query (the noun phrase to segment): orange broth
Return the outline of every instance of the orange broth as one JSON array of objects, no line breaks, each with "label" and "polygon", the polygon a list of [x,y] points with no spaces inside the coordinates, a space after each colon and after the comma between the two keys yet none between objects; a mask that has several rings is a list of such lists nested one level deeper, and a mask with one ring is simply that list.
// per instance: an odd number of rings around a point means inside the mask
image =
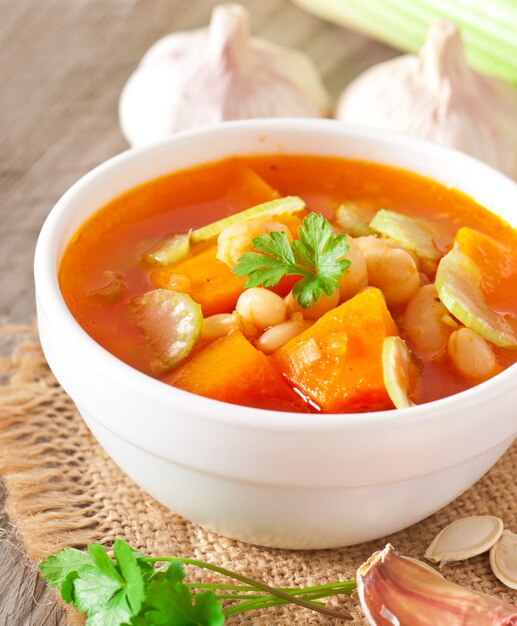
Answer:
[{"label": "orange broth", "polygon": [[[370,202],[377,209],[390,209],[411,215],[424,217],[436,233],[436,243],[443,254],[449,249],[460,226],[470,226],[517,251],[517,232],[464,194],[412,173],[377,164],[333,158],[298,155],[263,155],[232,158],[169,174],[134,188],[114,199],[86,221],[74,236],[65,250],[59,269],[59,283],[66,304],[77,321],[94,340],[121,360],[142,371],[147,371],[142,358],[142,331],[131,322],[126,310],[131,299],[155,288],[150,278],[153,269],[142,264],[141,255],[167,234],[185,232],[278,196],[297,195],[305,200],[310,211],[322,212],[329,220],[337,203],[348,200]],[[470,387],[472,383],[458,376],[445,357],[425,361],[421,377],[419,402],[426,402],[456,393]],[[501,273],[499,282],[486,295],[487,303],[500,312],[517,315],[517,273],[511,268]],[[501,367],[507,367],[517,360],[517,351],[493,347]],[[102,290],[114,278],[125,288],[113,299],[102,297]],[[267,408],[317,411],[313,404],[301,407],[297,399],[291,406],[267,404]],[[269,185],[264,185],[258,178],[250,182],[241,165],[251,168]],[[260,406],[255,399],[241,403]],[[207,244],[199,244],[193,251],[205,249]]]}]

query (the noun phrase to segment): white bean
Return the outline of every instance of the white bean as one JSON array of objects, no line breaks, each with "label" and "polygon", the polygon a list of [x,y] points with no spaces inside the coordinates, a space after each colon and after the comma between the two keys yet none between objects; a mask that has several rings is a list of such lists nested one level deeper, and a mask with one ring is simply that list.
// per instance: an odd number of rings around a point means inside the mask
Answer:
[{"label": "white bean", "polygon": [[269,328],[260,336],[255,345],[258,349],[267,354],[271,354],[280,348],[293,338],[308,328],[312,325],[312,321],[304,321],[290,320]]},{"label": "white bean", "polygon": [[475,332],[468,328],[461,328],[452,333],[448,340],[447,350],[452,362],[460,374],[467,378],[476,379],[484,379],[488,378],[496,373],[498,369],[497,361],[490,344]]},{"label": "white bean", "polygon": [[239,297],[236,307],[236,310],[244,320],[253,324],[262,330],[285,321],[287,312],[287,305],[283,299],[273,292],[263,288],[251,288],[245,290]]},{"label": "white bean", "polygon": [[444,350],[450,335],[454,329],[455,322],[439,299],[434,285],[430,284],[419,288],[409,301],[402,319],[402,325],[405,337],[416,352],[422,356],[432,356]]},{"label": "white bean", "polygon": [[231,268],[235,267],[240,257],[246,252],[252,250],[252,240],[262,234],[274,231],[280,231],[285,232],[289,240],[292,238],[289,230],[284,224],[277,222],[266,222],[259,220],[248,220],[250,221],[238,222],[227,227],[221,232],[218,238],[218,248],[216,257]]},{"label": "white bean", "polygon": [[342,301],[349,299],[363,289],[368,285],[368,272],[366,262],[363,254],[360,248],[349,235],[346,240],[349,248],[345,258],[351,261],[351,264],[340,279],[338,279]]},{"label": "white bean", "polygon": [[203,320],[202,333],[203,339],[212,340],[228,335],[229,332],[240,328],[240,322],[239,317],[235,314],[218,314],[207,317]]},{"label": "white bean", "polygon": [[397,306],[405,304],[416,292],[420,285],[420,278],[417,265],[411,254],[401,248],[393,247],[391,242],[371,236],[355,239],[364,256],[368,270],[369,284],[383,290],[388,306]]},{"label": "white bean", "polygon": [[337,306],[340,300],[340,292],[338,288],[329,296],[322,294],[318,301],[306,308],[301,307],[292,295],[292,291],[285,299],[287,304],[288,315],[291,316],[297,313],[301,313],[304,319],[313,320],[318,319],[326,313]]}]

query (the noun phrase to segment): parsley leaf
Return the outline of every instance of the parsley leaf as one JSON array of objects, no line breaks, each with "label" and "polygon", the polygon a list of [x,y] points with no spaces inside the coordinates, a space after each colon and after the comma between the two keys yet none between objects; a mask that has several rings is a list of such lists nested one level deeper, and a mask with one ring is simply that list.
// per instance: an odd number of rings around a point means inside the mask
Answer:
[{"label": "parsley leaf", "polygon": [[221,604],[212,590],[198,593],[193,597],[188,587],[182,583],[184,573],[182,565],[178,562],[173,562],[165,574],[154,578],[149,584],[146,602],[142,615],[131,623],[135,626],[221,626],[225,623]]},{"label": "parsley leaf", "polygon": [[148,567],[145,563],[141,566],[138,560],[138,554],[127,543],[117,540],[114,545],[115,563],[111,560],[103,547],[98,544],[88,545],[88,554],[68,548],[59,553],[48,558],[40,564],[40,571],[51,586],[60,587],[63,599],[74,604],[78,610],[88,614],[87,626],[118,626],[129,623],[132,616],[140,611],[145,597],[144,584],[144,576]]},{"label": "parsley leaf", "polygon": [[255,237],[252,242],[255,252],[244,253],[239,259],[232,271],[238,276],[247,278],[245,288],[261,286],[266,287],[277,285],[284,275],[299,275],[303,277],[293,287],[293,296],[304,309],[316,302],[323,294],[330,296],[339,285],[337,280],[350,265],[350,261],[343,258],[349,250],[345,234],[335,235],[331,225],[321,214],[311,213],[304,220],[298,231],[299,239],[289,242],[285,233],[275,231]]},{"label": "parsley leaf", "polygon": [[67,547],[60,552],[47,558],[39,564],[39,569],[43,577],[47,582],[50,587],[61,587],[69,574],[74,572],[83,565],[94,563],[90,555],[76,549]]},{"label": "parsley leaf", "polygon": [[[69,548],[40,562],[40,571],[50,586],[61,587],[62,598],[87,616],[86,626],[223,626],[227,615],[290,603],[294,603],[333,617],[349,619],[349,615],[311,601],[334,595],[351,592],[355,587],[355,580],[304,589],[276,589],[238,573],[195,559],[171,557],[147,557],[133,550],[127,543],[117,540],[113,548],[115,558],[111,560],[101,544],[88,545],[88,554]],[[239,582],[233,590],[231,585],[219,583],[185,583],[183,563],[230,577]],[[222,599],[234,604],[223,610]],[[211,590],[194,591],[203,587]]]}]

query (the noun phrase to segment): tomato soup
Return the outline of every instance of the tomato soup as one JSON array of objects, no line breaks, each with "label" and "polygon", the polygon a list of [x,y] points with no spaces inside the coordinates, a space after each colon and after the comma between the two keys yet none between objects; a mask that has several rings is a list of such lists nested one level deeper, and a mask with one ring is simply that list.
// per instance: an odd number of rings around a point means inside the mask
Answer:
[{"label": "tomato soup", "polygon": [[517,361],[517,231],[464,194],[406,171],[366,162],[301,155],[234,157],[163,176],[128,191],[100,209],[84,223],[68,244],[59,267],[59,283],[65,302],[76,320],[97,343],[131,366],[186,391],[237,404],[286,411],[346,413],[401,408],[450,396],[488,379]]}]

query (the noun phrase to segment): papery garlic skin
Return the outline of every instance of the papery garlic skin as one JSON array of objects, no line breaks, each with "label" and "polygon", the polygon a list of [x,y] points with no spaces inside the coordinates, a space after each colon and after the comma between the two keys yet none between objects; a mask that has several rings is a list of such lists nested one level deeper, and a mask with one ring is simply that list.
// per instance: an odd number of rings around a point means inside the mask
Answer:
[{"label": "papery garlic skin", "polygon": [[517,180],[517,90],[507,84],[476,72],[467,63],[460,34],[453,23],[441,21],[431,25],[426,42],[418,55],[405,55],[377,65],[364,72],[348,86],[340,97],[335,116],[345,122],[387,129],[418,136],[467,153],[489,164]]},{"label": "papery garlic skin", "polygon": [[517,607],[492,596],[482,594],[448,581],[414,560],[400,556],[389,543],[384,550],[377,552],[357,570],[357,588],[362,608],[368,623],[372,626],[517,626]]},{"label": "papery garlic skin", "polygon": [[194,31],[171,34],[156,42],[144,56],[138,67],[124,87],[119,104],[119,118],[123,134],[132,146],[144,145],[179,131],[235,119],[276,117],[324,117],[330,112],[330,99],[311,60],[305,54],[250,37],[247,11],[238,4],[225,4],[215,7],[209,27]]}]

